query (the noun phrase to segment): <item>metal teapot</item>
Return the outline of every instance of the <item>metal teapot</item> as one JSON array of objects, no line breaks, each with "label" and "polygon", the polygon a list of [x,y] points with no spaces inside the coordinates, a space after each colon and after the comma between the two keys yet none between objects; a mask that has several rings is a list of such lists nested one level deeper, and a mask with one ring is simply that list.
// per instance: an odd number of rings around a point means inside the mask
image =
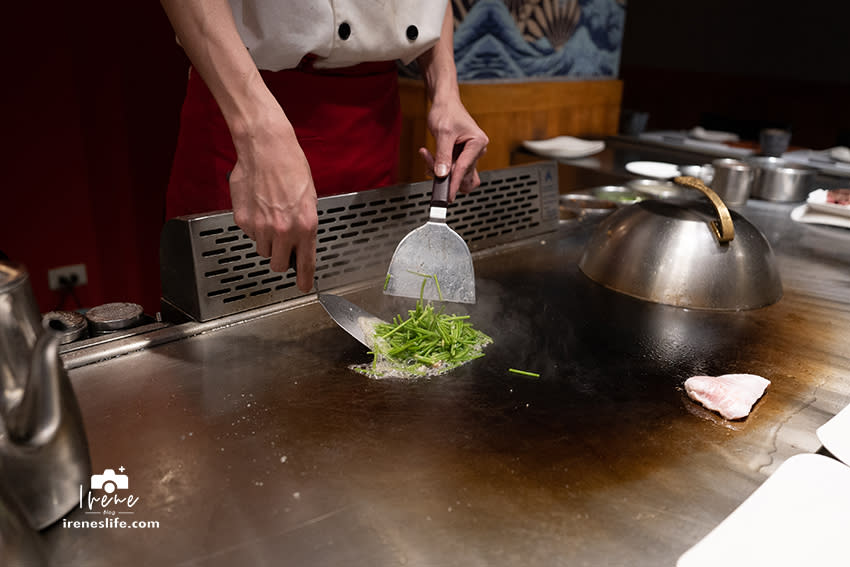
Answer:
[{"label": "metal teapot", "polygon": [[28,274],[22,266],[0,261],[0,484],[16,503],[22,514],[32,528],[39,530],[55,522],[78,504],[81,492],[87,490],[91,472],[89,451],[80,411],[67,374],[58,355],[59,342],[62,335],[61,322],[52,321],[44,327],[30,287]]}]

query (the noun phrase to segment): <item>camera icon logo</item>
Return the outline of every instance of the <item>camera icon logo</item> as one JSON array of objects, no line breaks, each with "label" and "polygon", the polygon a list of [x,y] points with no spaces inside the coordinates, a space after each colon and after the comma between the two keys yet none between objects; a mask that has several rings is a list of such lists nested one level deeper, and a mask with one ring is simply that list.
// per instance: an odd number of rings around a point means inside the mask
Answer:
[{"label": "camera icon logo", "polygon": [[[129,484],[128,476],[123,474],[116,474],[113,469],[105,469],[102,474],[95,474],[91,476],[91,489],[102,489],[109,494],[113,493],[117,489],[127,489]],[[122,473],[123,471],[123,467],[121,467]]]}]

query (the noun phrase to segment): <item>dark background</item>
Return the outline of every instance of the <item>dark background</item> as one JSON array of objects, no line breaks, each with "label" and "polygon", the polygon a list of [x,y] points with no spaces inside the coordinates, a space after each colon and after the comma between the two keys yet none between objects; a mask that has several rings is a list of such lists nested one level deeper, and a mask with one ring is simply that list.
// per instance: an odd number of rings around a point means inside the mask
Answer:
[{"label": "dark background", "polygon": [[[6,130],[0,250],[27,267],[40,310],[86,308],[113,301],[141,302],[147,313],[159,311],[158,241],[164,212],[164,196],[175,144],[188,64],[159,2],[100,2],[14,3],[5,27],[4,103]],[[86,264],[89,284],[76,288],[77,299],[48,290],[47,269],[78,263]]]},{"label": "dark background", "polygon": [[[3,52],[5,129],[0,250],[28,267],[41,311],[95,306],[110,301],[135,301],[152,314],[159,309],[158,243],[164,208],[164,196],[175,143],[188,63],[158,2],[66,3],[47,6],[15,2],[7,15]],[[837,2],[798,4],[792,9],[768,1],[696,0],[681,2],[642,0],[629,3],[621,63],[625,108],[650,112],[649,129],[704,127],[735,130],[750,138],[762,125],[785,125],[793,129],[792,144],[819,149],[846,143],[850,120],[850,4]],[[47,269],[77,263],[86,264],[89,283],[76,289],[76,298],[47,290]]]},{"label": "dark background", "polygon": [[780,126],[792,129],[792,145],[821,149],[841,144],[850,145],[850,2],[775,2],[763,0],[696,0],[680,2],[657,0],[635,0],[628,5],[621,61],[621,77],[624,81],[623,108],[649,112],[648,129],[688,129],[695,126],[735,131],[747,139],[756,140],[759,128],[767,126]]}]

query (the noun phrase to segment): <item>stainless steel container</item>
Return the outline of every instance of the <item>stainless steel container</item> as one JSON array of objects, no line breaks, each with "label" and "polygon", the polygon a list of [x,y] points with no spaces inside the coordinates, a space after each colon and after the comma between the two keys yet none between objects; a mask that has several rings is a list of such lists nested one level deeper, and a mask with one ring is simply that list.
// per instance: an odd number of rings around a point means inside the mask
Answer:
[{"label": "stainless steel container", "polygon": [[753,177],[750,196],[754,198],[760,198],[759,192],[761,172],[768,167],[787,164],[786,160],[780,157],[768,156],[750,156],[744,160],[753,167]]},{"label": "stainless steel container", "polygon": [[814,188],[818,170],[810,167],[784,162],[780,160],[773,162],[763,162],[758,169],[753,188],[753,196],[767,201],[784,202],[798,202],[806,200],[807,196]]},{"label": "stainless steel container", "polygon": [[723,200],[727,206],[739,206],[745,204],[750,195],[753,177],[753,169],[749,164],[739,160],[727,158],[712,161],[714,173],[711,187]]}]

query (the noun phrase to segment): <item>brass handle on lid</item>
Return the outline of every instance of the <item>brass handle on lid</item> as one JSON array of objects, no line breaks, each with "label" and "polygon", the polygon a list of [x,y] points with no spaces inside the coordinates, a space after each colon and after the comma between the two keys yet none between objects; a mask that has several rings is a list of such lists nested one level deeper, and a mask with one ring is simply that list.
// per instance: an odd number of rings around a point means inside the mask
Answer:
[{"label": "brass handle on lid", "polygon": [[691,176],[679,176],[672,179],[677,184],[693,188],[698,190],[708,197],[714,206],[719,217],[719,221],[712,221],[711,225],[714,232],[718,239],[722,243],[733,241],[735,235],[734,226],[728,209],[725,204],[719,196],[699,179]]}]

